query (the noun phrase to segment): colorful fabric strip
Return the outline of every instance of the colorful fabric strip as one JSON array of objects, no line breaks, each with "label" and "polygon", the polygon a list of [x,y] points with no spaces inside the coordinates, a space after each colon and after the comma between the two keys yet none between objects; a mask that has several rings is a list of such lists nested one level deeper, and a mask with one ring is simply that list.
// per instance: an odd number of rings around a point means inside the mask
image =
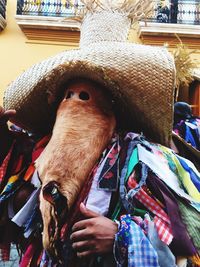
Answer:
[{"label": "colorful fabric strip", "polygon": [[[178,200],[180,198],[175,198],[174,194],[171,191],[159,178],[154,175],[149,179],[148,183],[149,183],[154,187],[154,191],[155,191],[161,194],[165,202],[165,205],[167,209],[168,215],[170,219],[172,229],[174,238],[171,244],[171,248],[173,252],[175,255],[187,257],[189,255],[196,255],[196,250],[191,239],[188,234],[186,226],[186,224],[184,223],[180,208],[179,209]],[[194,208],[187,204],[189,210]],[[196,213],[198,213],[195,209]]]},{"label": "colorful fabric strip", "polygon": [[[137,200],[141,202],[145,207],[155,215],[156,215],[154,218],[155,225],[157,229],[159,237],[165,244],[169,245],[171,242],[173,238],[173,236],[171,228],[171,224],[168,216],[155,200],[153,199],[141,188],[134,196]],[[137,184],[134,178],[134,174],[133,172],[129,178],[128,185],[132,184],[130,185],[136,187],[137,187]]]},{"label": "colorful fabric strip", "polygon": [[124,266],[133,267],[159,267],[157,254],[152,245],[148,239],[145,235],[142,229],[132,220],[130,215],[122,215],[121,218],[121,223],[119,231],[115,237],[115,241],[114,252],[117,264],[118,267],[126,267]]},{"label": "colorful fabric strip", "polygon": [[23,178],[22,177],[23,173],[23,169],[21,172],[16,175],[11,176],[8,180],[8,181],[1,194],[0,195],[0,203],[4,201],[14,194],[19,187],[23,182]]},{"label": "colorful fabric strip", "polygon": [[7,155],[3,161],[3,162],[0,167],[0,185],[4,177],[5,176],[9,161],[10,160],[14,145],[14,143],[13,143]]},{"label": "colorful fabric strip", "polygon": [[100,164],[103,164],[101,172],[99,176],[98,188],[99,187],[101,189],[111,191],[116,191],[118,187],[119,175],[119,156],[121,147],[120,144],[119,140],[119,136],[115,136],[117,137],[113,138],[111,145],[110,144],[111,147],[103,158],[103,162]]},{"label": "colorful fabric strip", "polygon": [[[169,167],[166,157],[158,150],[158,146],[155,146],[152,153],[147,150],[142,146],[138,144],[138,150],[139,160],[140,160],[146,164],[161,180],[165,182],[165,184],[181,197],[188,200],[190,204],[191,205],[195,207],[199,212],[200,208],[198,205],[198,202],[196,201],[183,190],[180,185],[179,181],[177,177]],[[161,154],[156,154],[156,151]]]},{"label": "colorful fabric strip", "polygon": [[162,151],[164,151],[165,155],[166,153],[172,162],[173,160],[174,166],[175,164],[175,169],[174,171],[182,184],[183,184],[183,186],[186,190],[189,195],[195,200],[199,202],[200,200],[200,194],[192,182],[189,174],[182,166],[174,153],[168,149],[164,147],[161,147]]},{"label": "colorful fabric strip", "polygon": [[200,178],[197,174],[187,163],[184,159],[178,156],[179,157],[177,157],[179,161],[182,166],[190,175],[190,177],[193,183],[199,192],[200,192]]},{"label": "colorful fabric strip", "polygon": [[152,221],[151,220],[148,214],[145,214],[145,218],[144,221],[148,220],[148,226],[147,235],[152,245],[156,251],[158,256],[158,262],[160,267],[164,267],[168,266],[172,267],[176,267],[176,261],[175,257],[167,245],[161,241],[158,235],[157,230],[155,226],[155,223]]}]

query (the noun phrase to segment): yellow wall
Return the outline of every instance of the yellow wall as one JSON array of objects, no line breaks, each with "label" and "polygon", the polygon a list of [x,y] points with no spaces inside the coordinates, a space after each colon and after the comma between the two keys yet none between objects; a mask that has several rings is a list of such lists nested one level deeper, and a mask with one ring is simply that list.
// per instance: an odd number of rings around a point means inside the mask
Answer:
[{"label": "yellow wall", "polygon": [[16,4],[17,0],[7,0],[7,10],[6,14],[7,18],[7,25],[5,29],[0,33],[0,68],[1,72],[0,79],[0,104],[2,104],[3,93],[8,84],[16,78],[20,74],[29,67],[34,64],[50,56],[70,48],[63,45],[58,45],[34,44],[28,43],[26,38],[23,33],[20,29],[16,22],[14,17],[16,12]]}]

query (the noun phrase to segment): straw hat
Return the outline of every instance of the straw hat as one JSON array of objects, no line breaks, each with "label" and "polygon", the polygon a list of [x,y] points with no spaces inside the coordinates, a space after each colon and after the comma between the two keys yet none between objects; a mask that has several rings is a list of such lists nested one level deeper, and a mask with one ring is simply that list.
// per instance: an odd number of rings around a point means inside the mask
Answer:
[{"label": "straw hat", "polygon": [[99,82],[111,92],[116,103],[117,114],[121,116],[131,130],[144,133],[148,137],[157,142],[168,145],[171,137],[173,110],[173,101],[175,73],[175,69],[173,59],[166,49],[127,42],[128,35],[132,20],[139,17],[144,9],[149,5],[149,1],[139,1],[133,4],[134,1],[124,0],[122,4],[117,7],[112,4],[116,1],[108,1],[110,5],[101,3],[101,8],[97,1],[91,0],[85,3],[87,11],[82,22],[80,42],[80,49],[74,50],[66,51],[41,62],[35,65],[26,71],[10,84],[4,95],[4,105],[5,109],[17,109],[17,114],[13,122],[31,131],[40,133],[49,131],[52,127],[55,114],[56,106],[48,101],[53,96],[59,95],[62,89],[62,85],[72,78],[81,77],[90,79]]}]

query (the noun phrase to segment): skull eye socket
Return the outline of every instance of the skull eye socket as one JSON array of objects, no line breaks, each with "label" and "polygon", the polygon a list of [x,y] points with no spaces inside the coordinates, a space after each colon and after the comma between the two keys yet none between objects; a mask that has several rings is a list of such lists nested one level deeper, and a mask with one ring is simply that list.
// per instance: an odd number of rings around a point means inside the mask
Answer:
[{"label": "skull eye socket", "polygon": [[70,98],[75,94],[71,91],[69,91],[66,96],[66,99]]},{"label": "skull eye socket", "polygon": [[82,100],[89,100],[90,98],[89,94],[86,92],[82,91],[79,95],[79,98]]}]

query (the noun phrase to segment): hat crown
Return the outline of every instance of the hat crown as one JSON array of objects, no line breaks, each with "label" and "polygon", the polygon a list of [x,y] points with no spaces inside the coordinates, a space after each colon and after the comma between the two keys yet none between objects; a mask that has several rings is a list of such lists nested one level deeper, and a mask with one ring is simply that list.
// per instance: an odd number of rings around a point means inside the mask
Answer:
[{"label": "hat crown", "polygon": [[82,24],[81,29],[80,44],[80,48],[87,47],[91,44],[96,43],[103,42],[101,41],[120,42],[126,42],[128,37],[129,30],[131,25],[131,19],[129,19],[126,13],[122,13],[117,11],[106,10],[102,10],[102,11],[92,13],[88,13],[85,17]]}]

